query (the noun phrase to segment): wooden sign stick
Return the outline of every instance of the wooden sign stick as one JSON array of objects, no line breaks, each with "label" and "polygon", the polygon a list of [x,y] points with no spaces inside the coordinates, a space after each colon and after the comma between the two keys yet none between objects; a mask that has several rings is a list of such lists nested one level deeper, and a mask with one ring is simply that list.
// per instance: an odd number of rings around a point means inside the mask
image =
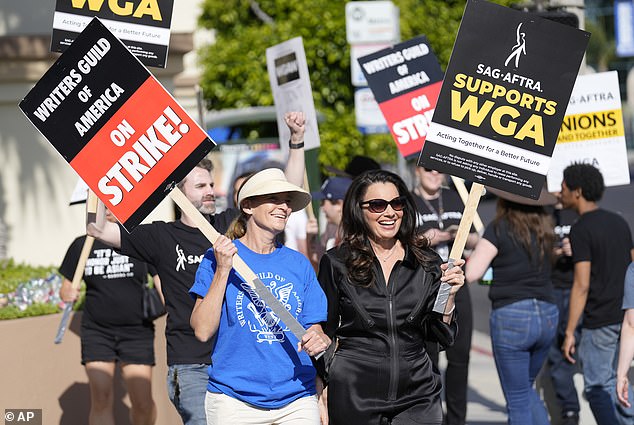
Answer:
[{"label": "wooden sign stick", "polygon": [[[483,192],[484,186],[479,183],[473,183],[470,191],[454,242],[448,260],[448,269],[452,268],[455,261],[461,258],[474,218],[477,212],[477,207]],[[443,313],[450,293],[451,285],[446,283],[442,283],[437,296],[433,311]]]},{"label": "wooden sign stick", "polygon": [[[87,235],[83,245],[78,262],[76,266],[71,284],[72,289],[79,289],[84,272],[86,263],[92,249],[94,241],[94,237]],[[68,321],[74,305],[74,303],[68,303],[65,306],[59,326],[56,335],[54,342],[56,344],[61,343],[66,330]],[[98,199],[92,191],[89,191],[88,198],[86,202],[86,208],[87,222],[91,219],[91,214],[95,214]]]},{"label": "wooden sign stick", "polygon": [[[307,213],[308,218],[311,219],[315,219],[315,216],[312,205],[312,200],[306,207],[305,209]],[[310,193],[308,178],[306,170],[304,170],[304,189],[308,191]]]},{"label": "wooden sign stick", "polygon": [[[469,194],[466,187],[463,179],[452,175],[451,177],[452,181],[462,200],[464,205],[466,205]],[[479,215],[476,210],[473,221],[473,225],[478,233],[482,234],[484,230],[484,225]]]}]

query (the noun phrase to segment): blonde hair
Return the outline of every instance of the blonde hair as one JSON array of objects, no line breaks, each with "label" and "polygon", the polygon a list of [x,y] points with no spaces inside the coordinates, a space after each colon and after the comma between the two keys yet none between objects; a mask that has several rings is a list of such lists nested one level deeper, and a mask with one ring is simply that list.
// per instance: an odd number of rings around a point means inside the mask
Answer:
[{"label": "blonde hair", "polygon": [[250,217],[251,216],[242,211],[240,213],[230,224],[228,229],[225,234],[228,238],[232,240],[241,238],[246,234],[247,228],[247,222]]}]

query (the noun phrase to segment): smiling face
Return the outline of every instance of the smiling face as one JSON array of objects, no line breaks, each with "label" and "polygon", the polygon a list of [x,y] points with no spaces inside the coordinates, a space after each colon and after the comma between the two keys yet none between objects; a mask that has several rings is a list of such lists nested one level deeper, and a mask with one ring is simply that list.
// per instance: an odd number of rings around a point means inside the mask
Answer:
[{"label": "smiling face", "polygon": [[244,199],[242,203],[242,210],[251,216],[247,224],[248,231],[258,231],[263,230],[276,235],[284,231],[288,218],[293,210],[289,206],[291,199],[289,191],[280,193],[270,194]]},{"label": "smiling face", "polygon": [[[371,233],[371,238],[377,242],[395,239],[401,225],[403,215],[403,211],[395,211],[390,204],[383,212],[377,213],[371,212],[367,205],[363,205],[363,215],[367,225]],[[391,183],[384,183],[380,182],[369,185],[362,201],[368,201],[374,199],[381,199],[389,201],[400,196],[397,187]]]}]

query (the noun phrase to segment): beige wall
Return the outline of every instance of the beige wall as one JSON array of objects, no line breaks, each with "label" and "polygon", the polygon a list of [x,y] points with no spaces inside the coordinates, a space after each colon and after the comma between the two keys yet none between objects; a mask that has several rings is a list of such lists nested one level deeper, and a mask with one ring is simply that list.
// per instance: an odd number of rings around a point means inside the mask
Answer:
[{"label": "beige wall", "polygon": [[[79,329],[82,313],[77,313],[72,319],[70,328],[66,333],[61,344],[53,344],[61,314],[5,321],[0,321],[0,336],[1,340],[0,363],[3,367],[0,389],[0,411],[7,409],[42,409],[43,424],[77,425],[88,423],[88,415],[90,404],[88,381],[81,363]],[[167,370],[164,332],[165,316],[155,322],[156,326],[155,351],[156,360],[152,380],[153,398],[157,406],[157,425],[174,425],[182,423],[176,411],[167,396],[166,385]],[[115,423],[122,425],[129,424],[128,416],[130,403],[122,380],[118,375],[115,386]]]}]

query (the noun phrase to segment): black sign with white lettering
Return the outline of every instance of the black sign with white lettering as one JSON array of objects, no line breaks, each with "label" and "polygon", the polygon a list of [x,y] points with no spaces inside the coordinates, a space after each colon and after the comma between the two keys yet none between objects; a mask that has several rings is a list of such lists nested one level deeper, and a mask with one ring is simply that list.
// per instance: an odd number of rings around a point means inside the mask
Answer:
[{"label": "black sign with white lettering", "polygon": [[419,36],[371,54],[358,58],[361,69],[389,127],[391,133],[401,154],[406,158],[420,154],[434,110],[442,82],[443,74],[439,64],[425,36]]},{"label": "black sign with white lettering", "polygon": [[296,56],[294,52],[289,54],[275,59],[275,69],[278,85],[282,85],[292,81],[298,80],[300,77],[298,64]]},{"label": "black sign with white lettering", "polygon": [[419,159],[419,165],[461,177],[534,199],[539,196],[570,96],[589,38],[589,33],[526,13],[514,10],[481,0],[470,0],[467,4],[423,150]]},{"label": "black sign with white lettering", "polygon": [[165,67],[167,58],[170,36],[170,30],[174,0],[128,0],[124,2],[103,0],[57,0],[54,17],[51,51],[64,52],[90,22],[93,17],[99,17],[109,30],[119,38],[137,58],[147,66]]},{"label": "black sign with white lettering", "polygon": [[150,213],[165,196],[215,145],[207,135],[139,61],[98,19],[94,18],[72,45],[53,65],[18,105],[26,116],[71,165],[80,176],[129,231]]}]

